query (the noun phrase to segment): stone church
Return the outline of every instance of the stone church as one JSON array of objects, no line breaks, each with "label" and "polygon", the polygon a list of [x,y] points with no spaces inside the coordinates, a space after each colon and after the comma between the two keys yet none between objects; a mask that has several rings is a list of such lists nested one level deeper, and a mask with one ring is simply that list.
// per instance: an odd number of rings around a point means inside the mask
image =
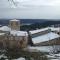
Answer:
[{"label": "stone church", "polygon": [[3,49],[10,48],[23,48],[27,46],[28,39],[28,35],[26,31],[20,31],[20,21],[15,19],[14,20],[10,20],[9,23],[9,27],[8,25],[9,30],[8,31],[4,31],[0,30],[1,31],[3,32],[1,33],[0,34],[0,44],[1,48],[5,48]]}]

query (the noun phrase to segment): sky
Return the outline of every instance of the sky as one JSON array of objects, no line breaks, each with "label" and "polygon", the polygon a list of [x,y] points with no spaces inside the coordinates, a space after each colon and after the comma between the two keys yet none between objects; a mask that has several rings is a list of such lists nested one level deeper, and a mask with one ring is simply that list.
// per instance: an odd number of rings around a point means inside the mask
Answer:
[{"label": "sky", "polygon": [[12,0],[4,0],[0,0],[0,19],[4,19],[4,18],[8,19],[12,18],[12,19],[16,18],[16,19],[20,18],[21,19],[60,19],[60,0],[13,0],[15,2],[12,2]]}]

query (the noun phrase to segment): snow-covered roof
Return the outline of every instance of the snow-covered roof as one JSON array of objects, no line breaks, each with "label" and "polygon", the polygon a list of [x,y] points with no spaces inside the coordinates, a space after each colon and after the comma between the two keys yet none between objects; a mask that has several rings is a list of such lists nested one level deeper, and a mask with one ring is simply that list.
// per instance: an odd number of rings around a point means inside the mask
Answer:
[{"label": "snow-covered roof", "polygon": [[12,19],[14,20],[9,20],[12,21],[20,21],[16,19]]},{"label": "snow-covered roof", "polygon": [[27,32],[25,31],[19,31],[13,30],[9,32],[14,36],[27,36]]},{"label": "snow-covered roof", "polygon": [[50,28],[46,27],[48,28],[44,28],[35,30],[30,31],[32,35],[33,34],[37,33],[48,30]]},{"label": "snow-covered roof", "polygon": [[3,31],[10,31],[10,28],[7,26],[2,26],[1,28],[0,26],[0,30]]},{"label": "snow-covered roof", "polygon": [[60,27],[48,27],[40,29],[30,31],[31,33],[32,34],[33,34],[45,31],[49,29],[51,29],[51,31],[55,31],[59,32],[60,31]]},{"label": "snow-covered roof", "polygon": [[27,36],[28,35],[26,31],[22,31],[10,30],[12,29],[7,26],[2,26],[1,28],[0,26],[0,30],[3,31],[10,31],[11,34],[15,36],[17,35],[18,36]]},{"label": "snow-covered roof", "polygon": [[47,41],[54,39],[59,37],[59,35],[52,32],[48,33],[37,37],[32,38],[32,40],[34,44]]}]

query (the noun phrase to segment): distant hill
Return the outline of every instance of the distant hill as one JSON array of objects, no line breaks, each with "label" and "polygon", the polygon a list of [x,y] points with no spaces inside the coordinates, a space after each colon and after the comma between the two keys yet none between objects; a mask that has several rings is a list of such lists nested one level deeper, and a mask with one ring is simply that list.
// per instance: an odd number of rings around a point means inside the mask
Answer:
[{"label": "distant hill", "polygon": [[[56,24],[60,24],[60,21],[55,21],[44,19],[19,19],[21,24],[39,24],[43,26],[44,25],[49,25]],[[0,19],[0,25],[8,25],[9,24],[9,20],[12,20],[10,19]]]},{"label": "distant hill", "polygon": [[[44,20],[34,19],[19,19],[21,24],[28,24],[39,23],[37,22],[41,23],[46,22]],[[0,19],[0,25],[8,25],[9,24],[9,20],[12,20],[10,19]]]}]

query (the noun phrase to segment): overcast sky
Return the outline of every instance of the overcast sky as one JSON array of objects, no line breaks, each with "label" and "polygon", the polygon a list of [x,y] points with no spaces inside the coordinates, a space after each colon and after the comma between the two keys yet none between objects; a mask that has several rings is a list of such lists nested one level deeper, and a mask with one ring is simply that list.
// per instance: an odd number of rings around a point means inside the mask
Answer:
[{"label": "overcast sky", "polygon": [[[12,3],[12,0],[8,2],[8,0],[0,0],[0,18],[8,18],[9,19],[9,18],[12,18],[13,19],[13,18],[20,18],[20,19],[60,19],[60,0],[14,0],[14,4]],[[15,5],[14,5],[15,4]]]}]

